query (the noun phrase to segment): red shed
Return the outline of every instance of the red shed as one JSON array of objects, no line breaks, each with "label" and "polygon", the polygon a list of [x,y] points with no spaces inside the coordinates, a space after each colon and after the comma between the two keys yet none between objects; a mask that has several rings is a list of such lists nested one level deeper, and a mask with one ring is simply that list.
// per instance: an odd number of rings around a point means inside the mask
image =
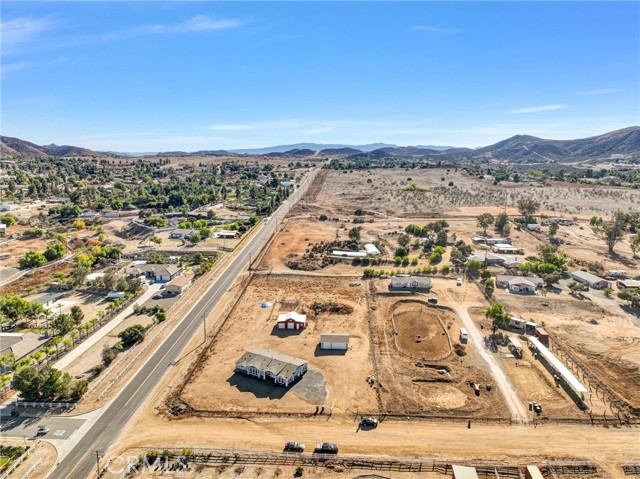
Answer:
[{"label": "red shed", "polygon": [[277,324],[278,329],[299,330],[305,329],[306,325],[306,315],[297,313],[292,311],[288,313],[278,315]]},{"label": "red shed", "polygon": [[549,336],[545,329],[538,327],[535,330],[535,336],[544,344],[548,346],[549,340]]}]

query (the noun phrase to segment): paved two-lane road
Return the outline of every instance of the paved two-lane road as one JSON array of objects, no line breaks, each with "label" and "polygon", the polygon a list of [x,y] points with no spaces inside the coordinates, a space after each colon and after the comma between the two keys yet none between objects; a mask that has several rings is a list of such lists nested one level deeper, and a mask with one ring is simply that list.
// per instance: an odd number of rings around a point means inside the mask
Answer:
[{"label": "paved two-lane road", "polygon": [[95,471],[96,451],[106,451],[165,374],[195,333],[201,330],[202,317],[212,310],[231,286],[238,275],[248,264],[249,260],[259,252],[262,245],[275,229],[290,207],[298,201],[312,182],[319,170],[314,168],[299,188],[248,241],[230,264],[213,283],[187,315],[169,335],[132,379],[103,412],[100,417],[79,442],[53,471],[50,477],[76,479],[89,477]]}]

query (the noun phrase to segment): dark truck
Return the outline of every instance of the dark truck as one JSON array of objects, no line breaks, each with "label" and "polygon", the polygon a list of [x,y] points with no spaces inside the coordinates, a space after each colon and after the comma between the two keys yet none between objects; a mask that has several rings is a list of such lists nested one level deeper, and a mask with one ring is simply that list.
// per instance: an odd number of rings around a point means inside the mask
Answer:
[{"label": "dark truck", "polygon": [[333,443],[329,443],[325,442],[326,443],[320,443],[316,444],[314,452],[320,454],[338,454],[338,445]]}]

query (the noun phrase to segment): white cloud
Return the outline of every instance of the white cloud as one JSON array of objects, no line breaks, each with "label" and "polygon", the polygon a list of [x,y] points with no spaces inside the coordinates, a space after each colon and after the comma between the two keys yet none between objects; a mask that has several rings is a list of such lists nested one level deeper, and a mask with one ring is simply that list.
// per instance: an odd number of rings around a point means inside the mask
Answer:
[{"label": "white cloud", "polygon": [[613,93],[617,91],[616,89],[610,88],[601,88],[603,89],[599,89],[589,90],[577,92],[578,95],[586,96],[603,95]]},{"label": "white cloud", "polygon": [[329,126],[325,127],[322,127],[308,130],[303,133],[307,134],[318,134],[328,132],[334,130],[334,128]]},{"label": "white cloud", "polygon": [[547,105],[531,107],[522,108],[514,110],[509,111],[508,113],[516,114],[525,113],[533,113],[540,112],[553,111],[562,109],[567,108],[567,105],[561,105]]},{"label": "white cloud", "polygon": [[3,76],[7,73],[23,70],[29,68],[35,64],[29,61],[22,61],[14,63],[7,64],[3,64],[1,68]]},{"label": "white cloud", "polygon": [[214,19],[203,15],[199,15],[178,24],[172,25],[162,24],[148,25],[138,28],[136,32],[142,34],[182,33],[197,32],[208,32],[236,28],[244,25],[248,22],[236,19]]},{"label": "white cloud", "polygon": [[0,37],[5,47],[27,42],[33,40],[41,33],[54,27],[56,22],[49,18],[39,18],[19,17],[0,23]]},{"label": "white cloud", "polygon": [[456,28],[448,28],[438,27],[423,25],[412,25],[411,30],[418,32],[422,32],[434,34],[439,35],[444,35],[460,33],[464,30]]}]

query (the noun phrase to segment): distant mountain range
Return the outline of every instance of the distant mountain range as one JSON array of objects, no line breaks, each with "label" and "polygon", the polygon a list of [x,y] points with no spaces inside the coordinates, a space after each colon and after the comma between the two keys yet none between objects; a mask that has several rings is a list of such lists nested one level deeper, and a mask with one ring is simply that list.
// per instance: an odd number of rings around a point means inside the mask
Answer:
[{"label": "distant mountain range", "polygon": [[635,126],[584,139],[566,140],[552,140],[523,135],[517,135],[489,146],[475,149],[438,146],[399,146],[391,144],[379,143],[364,145],[354,145],[303,143],[265,148],[233,150],[206,150],[194,152],[183,152],[179,151],[141,154],[133,153],[98,152],[83,148],[72,146],[45,145],[41,146],[15,138],[0,136],[0,157],[29,156],[57,157],[78,156],[142,156],[146,155],[169,156],[230,156],[251,155],[300,157],[315,156],[325,157],[334,156],[353,158],[367,158],[373,160],[385,158],[434,158],[452,161],[466,159],[489,159],[519,163],[530,163],[569,162],[586,159],[607,158],[612,154],[619,154],[640,156],[640,126]]}]

